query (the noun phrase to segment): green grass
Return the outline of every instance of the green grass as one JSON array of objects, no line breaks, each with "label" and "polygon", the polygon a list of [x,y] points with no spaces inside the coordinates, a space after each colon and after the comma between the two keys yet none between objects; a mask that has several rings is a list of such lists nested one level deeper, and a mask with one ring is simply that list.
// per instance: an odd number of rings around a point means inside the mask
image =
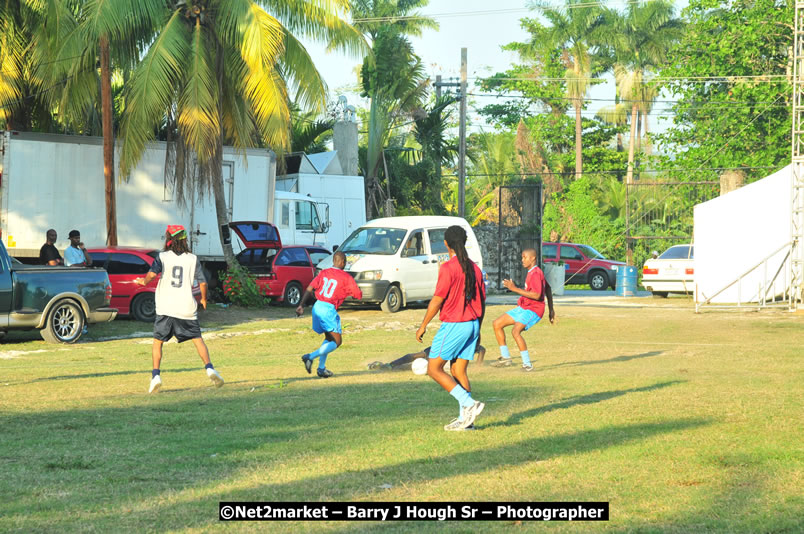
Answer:
[{"label": "green grass", "polygon": [[[526,333],[535,371],[469,366],[475,398],[487,402],[476,432],[446,433],[441,428],[457,414],[457,403],[429,379],[406,372],[367,372],[365,365],[372,360],[387,361],[419,348],[413,337],[424,311],[421,307],[390,316],[370,309],[342,311],[345,343],[327,362],[337,376],[327,381],[308,377],[298,357],[320,344],[307,316],[297,320],[281,307],[252,313],[235,309],[208,311],[201,318],[214,364],[228,383],[221,389],[212,388],[190,343],[165,345],[162,393],[149,396],[150,338],[97,340],[151,330],[149,326],[126,320],[92,327],[86,341],[73,346],[46,345],[35,332],[10,334],[0,347],[0,474],[0,531],[39,532],[203,531],[458,532],[526,530],[636,532],[801,532],[804,528],[804,470],[802,385],[804,316],[778,312],[693,314],[689,306],[665,308],[642,298],[640,307],[616,308],[558,306],[559,324],[541,324]],[[232,501],[509,501],[611,501],[609,523],[342,523],[218,523],[218,501]],[[489,360],[497,357],[490,321],[508,307],[490,307],[483,334]],[[437,321],[425,337],[432,340]]]}]

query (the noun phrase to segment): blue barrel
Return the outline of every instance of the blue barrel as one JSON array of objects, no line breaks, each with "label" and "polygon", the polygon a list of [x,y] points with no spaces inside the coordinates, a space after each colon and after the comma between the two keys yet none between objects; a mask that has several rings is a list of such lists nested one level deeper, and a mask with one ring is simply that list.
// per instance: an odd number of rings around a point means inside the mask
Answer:
[{"label": "blue barrel", "polygon": [[637,292],[637,269],[633,266],[618,266],[617,270],[616,285],[616,295],[626,297],[636,296]]}]

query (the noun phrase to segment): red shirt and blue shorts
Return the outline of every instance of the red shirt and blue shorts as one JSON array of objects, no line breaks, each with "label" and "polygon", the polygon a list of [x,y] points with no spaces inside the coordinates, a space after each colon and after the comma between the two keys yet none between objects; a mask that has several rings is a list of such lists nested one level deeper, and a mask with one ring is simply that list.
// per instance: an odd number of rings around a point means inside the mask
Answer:
[{"label": "red shirt and blue shorts", "polygon": [[454,256],[440,266],[438,279],[434,295],[444,299],[440,312],[441,325],[433,340],[429,357],[449,361],[459,358],[470,361],[474,359],[474,355],[480,332],[479,320],[483,313],[483,303],[485,299],[485,290],[481,270],[472,262],[475,275],[475,297],[469,302],[465,302],[465,275],[458,259]]},{"label": "red shirt and blue shorts", "polygon": [[506,313],[517,323],[523,324],[527,330],[540,321],[544,314],[545,306],[545,287],[546,283],[543,272],[538,266],[533,266],[526,275],[525,290],[531,292],[539,292],[541,296],[538,300],[522,296],[518,300],[517,307]]},{"label": "red shirt and blue shorts", "polygon": [[347,297],[351,296],[357,299],[362,298],[362,293],[352,276],[340,269],[330,268],[322,271],[310,284],[317,300],[312,309],[312,326],[314,331],[319,334],[327,332],[342,333],[341,321],[337,310]]}]

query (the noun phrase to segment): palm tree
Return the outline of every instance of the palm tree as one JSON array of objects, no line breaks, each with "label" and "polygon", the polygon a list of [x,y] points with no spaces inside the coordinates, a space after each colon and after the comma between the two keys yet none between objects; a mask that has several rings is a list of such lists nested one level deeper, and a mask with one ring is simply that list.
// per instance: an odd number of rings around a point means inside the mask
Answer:
[{"label": "palm tree", "polygon": [[120,173],[126,177],[139,160],[158,127],[167,121],[169,135],[175,134],[175,160],[174,177],[177,191],[189,195],[212,191],[225,258],[231,269],[235,263],[231,245],[224,242],[223,229],[229,221],[224,197],[221,161],[224,141],[240,149],[243,158],[247,147],[267,145],[281,152],[290,147],[290,93],[294,92],[298,103],[308,109],[324,109],[327,88],[298,36],[334,43],[336,47],[356,54],[368,51],[363,36],[342,19],[348,7],[345,0],[196,0],[193,4],[182,0],[128,0],[111,2],[98,0],[115,8],[121,5],[118,22],[124,26],[129,17],[128,7],[134,4],[152,26],[152,36],[126,87],[126,110],[121,128]]},{"label": "palm tree", "polygon": [[582,119],[581,115],[592,72],[594,49],[597,45],[598,36],[604,25],[603,9],[594,3],[583,0],[565,0],[564,7],[554,7],[539,2],[535,6],[551,25],[540,32],[534,34],[534,45],[549,50],[557,48],[562,51],[562,60],[566,68],[565,76],[566,94],[575,109],[575,171],[576,179],[582,175]]},{"label": "palm tree", "polygon": [[650,0],[645,2],[631,3],[623,16],[618,18],[616,24],[618,28],[617,37],[613,41],[616,57],[614,69],[621,97],[631,106],[631,119],[628,164],[626,183],[631,184],[633,180],[634,154],[639,111],[650,109],[643,104],[654,101],[658,92],[645,90],[650,71],[664,64],[670,47],[681,38],[684,26],[683,22],[675,16],[675,9],[671,0]]},{"label": "palm tree", "polygon": [[[625,126],[628,122],[628,114],[629,110],[625,104],[621,103],[616,103],[615,105],[603,107],[596,112],[596,117],[605,123],[617,126]],[[622,134],[618,130],[617,137],[617,152],[622,152],[624,149],[624,145],[622,139]]]},{"label": "palm tree", "polygon": [[451,164],[454,160],[458,151],[457,145],[446,138],[446,134],[449,128],[450,113],[446,108],[456,100],[448,94],[434,100],[429,110],[424,110],[424,115],[416,119],[413,134],[414,139],[421,147],[421,159],[431,161],[436,174],[430,178],[429,184],[424,184],[430,200],[426,203],[439,212],[444,212],[442,196],[442,166]]},{"label": "palm tree", "polygon": [[365,59],[361,73],[361,84],[364,96],[370,99],[366,161],[367,208],[370,213],[380,213],[382,189],[376,179],[381,163],[383,149],[387,146],[395,123],[399,123],[420,106],[426,91],[426,80],[423,66],[406,36],[420,36],[425,29],[438,29],[437,23],[429,18],[420,16],[416,10],[427,5],[430,0],[352,0],[352,12],[355,27],[370,40],[373,54]]},{"label": "palm tree", "polygon": [[500,133],[483,133],[471,136],[472,149],[470,153],[471,174],[476,175],[469,185],[469,196],[475,199],[473,208],[470,213],[472,225],[480,224],[484,221],[491,222],[495,221],[498,214],[498,207],[496,201],[499,187],[508,183],[516,176],[520,168],[517,161],[517,151],[515,147],[516,135],[510,132]]},{"label": "palm tree", "polygon": [[333,138],[333,129],[335,122],[333,118],[323,118],[316,112],[312,111],[302,112],[300,108],[294,103],[291,109],[291,131],[290,152],[303,152],[307,154],[311,154],[325,151],[327,143]]},{"label": "palm tree", "polygon": [[53,113],[54,95],[58,95],[58,84],[52,84],[44,78],[48,71],[43,67],[52,63],[52,52],[62,34],[75,26],[73,15],[60,0],[23,0],[9,1],[0,1],[0,128],[27,131],[31,130],[50,131],[58,124]]}]

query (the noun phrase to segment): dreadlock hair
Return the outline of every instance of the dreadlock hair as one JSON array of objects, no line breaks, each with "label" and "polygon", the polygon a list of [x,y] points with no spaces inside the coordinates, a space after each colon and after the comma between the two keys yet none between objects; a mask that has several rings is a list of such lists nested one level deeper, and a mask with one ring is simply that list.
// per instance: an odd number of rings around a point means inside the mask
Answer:
[{"label": "dreadlock hair", "polygon": [[184,253],[189,253],[190,251],[186,237],[178,238],[167,235],[166,238],[165,251],[173,251],[176,255],[180,255]]},{"label": "dreadlock hair", "polygon": [[444,238],[447,244],[454,252],[461,266],[465,276],[464,300],[464,307],[475,298],[476,290],[476,284],[474,264],[469,258],[465,248],[467,237],[466,231],[460,226],[454,225],[448,228],[444,234]]}]

